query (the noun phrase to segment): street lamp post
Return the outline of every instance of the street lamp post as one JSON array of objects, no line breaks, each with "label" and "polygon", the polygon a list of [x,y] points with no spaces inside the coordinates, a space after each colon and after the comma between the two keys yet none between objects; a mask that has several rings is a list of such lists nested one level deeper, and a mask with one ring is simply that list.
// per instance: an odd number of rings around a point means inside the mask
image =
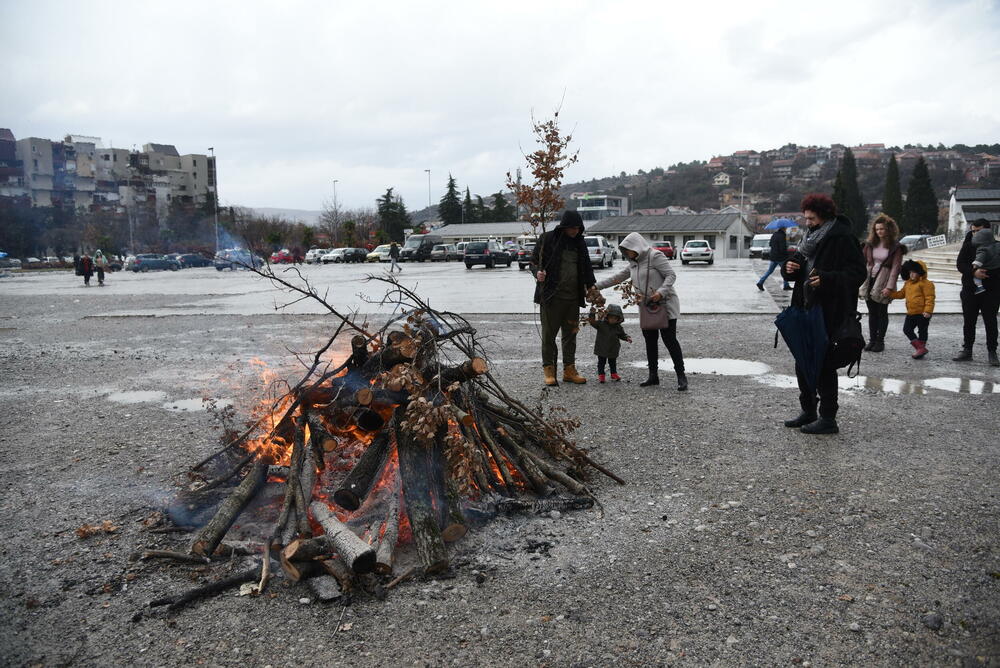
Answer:
[{"label": "street lamp post", "polygon": [[214,191],[213,196],[214,206],[215,250],[217,256],[219,252],[219,240],[218,217],[218,198],[217,175],[217,165],[214,153],[214,147],[209,147],[208,149],[211,155],[213,170],[213,187]]},{"label": "street lamp post", "polygon": [[[744,196],[745,174],[745,168],[741,167],[739,169],[741,177],[740,204],[740,215],[741,223],[744,223]],[[737,258],[741,257],[743,241],[742,236],[742,229],[738,240],[737,249]]]},{"label": "street lamp post", "polygon": [[333,182],[334,228],[335,236],[335,244],[339,244],[339,207],[337,197],[337,187],[338,179],[334,179]]},{"label": "street lamp post", "polygon": [[428,169],[423,170],[427,173],[428,183],[428,207],[430,210],[431,204],[431,171],[432,170]]}]

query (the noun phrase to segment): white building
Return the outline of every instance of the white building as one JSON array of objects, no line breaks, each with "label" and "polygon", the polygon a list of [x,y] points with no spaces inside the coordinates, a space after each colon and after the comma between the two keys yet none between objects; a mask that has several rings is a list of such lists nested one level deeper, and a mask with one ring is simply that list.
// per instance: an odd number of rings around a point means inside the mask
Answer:
[{"label": "white building", "polygon": [[960,241],[968,230],[968,223],[975,219],[984,218],[990,222],[995,231],[1000,225],[1000,189],[955,188],[952,192],[949,204],[948,227],[948,233],[949,241]]},{"label": "white building", "polygon": [[607,237],[616,246],[631,232],[638,232],[651,242],[668,241],[677,249],[689,240],[702,239],[708,241],[719,257],[746,257],[753,234],[742,216],[737,213],[714,214],[668,215],[645,215],[610,217],[587,226],[587,234],[599,234]]},{"label": "white building", "polygon": [[628,198],[623,196],[583,193],[574,193],[572,197],[577,201],[577,211],[585,223],[601,220],[608,217],[630,215]]}]

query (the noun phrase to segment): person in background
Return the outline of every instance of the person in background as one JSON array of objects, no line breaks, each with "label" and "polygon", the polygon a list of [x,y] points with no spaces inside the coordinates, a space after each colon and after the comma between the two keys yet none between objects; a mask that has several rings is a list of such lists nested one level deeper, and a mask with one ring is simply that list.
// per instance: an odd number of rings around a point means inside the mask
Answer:
[{"label": "person in background", "polygon": [[98,249],[93,259],[93,265],[97,275],[99,287],[104,285],[105,272],[108,266],[108,262],[100,249]]},{"label": "person in background", "polygon": [[91,278],[94,272],[94,264],[89,254],[84,253],[80,259],[80,273],[84,278],[84,283],[86,287],[89,287]]},{"label": "person in background", "polygon": [[[833,200],[827,195],[815,193],[805,196],[800,205],[809,231],[796,252],[785,264],[781,271],[785,279],[795,281],[791,301],[792,305],[805,308],[818,304],[823,312],[825,329],[830,340],[845,319],[856,313],[858,290],[865,277],[865,260],[847,217],[838,214]],[[840,432],[836,417],[839,410],[837,368],[824,362],[820,369],[817,386],[811,389],[804,372],[796,362],[796,368],[801,414],[784,422],[785,426],[809,434],[834,434]]]},{"label": "person in background", "polygon": [[402,271],[402,269],[399,265],[398,259],[400,254],[400,250],[398,245],[394,240],[390,246],[389,255],[391,264],[390,265],[390,274],[395,270]]},{"label": "person in background", "polygon": [[926,345],[929,325],[935,305],[935,284],[927,279],[926,265],[921,261],[907,260],[901,267],[902,274],[908,277],[901,290],[893,291],[884,288],[883,295],[894,299],[905,298],[907,313],[902,331],[914,348],[912,359],[922,359],[928,352]]},{"label": "person in background", "polygon": [[[756,286],[760,291],[764,291],[764,284],[769,276],[788,259],[786,229],[782,227],[775,230],[769,241],[769,257],[770,263],[768,268],[762,276],[757,280]],[[783,290],[791,290],[792,287],[786,279],[783,284]]]},{"label": "person in background", "polygon": [[543,234],[533,250],[530,269],[536,280],[534,302],[540,306],[542,357],[544,381],[545,386],[558,386],[556,375],[558,349],[556,345],[556,337],[560,332],[564,368],[563,381],[576,384],[585,384],[587,380],[577,372],[575,365],[576,344],[580,323],[580,308],[585,307],[585,294],[596,282],[584,236],[584,225],[580,214],[572,210],[565,210],[556,228]]},{"label": "person in background", "polygon": [[[966,236],[956,261],[956,267],[961,274],[962,288],[960,294],[963,317],[963,345],[961,351],[952,360],[960,362],[972,360],[978,319],[982,317],[986,335],[986,344],[990,366],[1000,366],[1000,359],[997,355],[998,337],[998,311],[1000,311],[1000,272],[992,272],[982,267],[977,268],[973,266],[977,249],[971,244],[974,234],[991,226],[985,217],[971,221],[971,230]],[[975,281],[978,277],[982,282],[983,291],[977,294]]]},{"label": "person in background", "polygon": [[880,214],[870,225],[868,237],[863,247],[867,270],[866,279],[862,285],[859,297],[864,299],[868,310],[869,341],[864,350],[881,353],[884,349],[884,339],[889,323],[888,306],[891,299],[885,295],[884,290],[897,291],[897,280],[907,248],[898,242],[899,230],[895,220],[884,214]]}]

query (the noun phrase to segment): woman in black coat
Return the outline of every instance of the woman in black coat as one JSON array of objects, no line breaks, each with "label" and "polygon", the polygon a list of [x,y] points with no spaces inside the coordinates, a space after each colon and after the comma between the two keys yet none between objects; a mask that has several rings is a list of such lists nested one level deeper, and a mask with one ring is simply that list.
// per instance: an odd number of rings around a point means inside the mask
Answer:
[{"label": "woman in black coat", "polygon": [[[866,264],[857,239],[852,233],[849,219],[837,214],[834,202],[827,195],[811,194],[802,199],[801,208],[810,231],[797,251],[781,270],[785,280],[795,280],[791,304],[805,308],[820,304],[827,333],[830,338],[845,319],[855,315],[859,289],[865,278]],[[831,434],[839,431],[836,419],[838,408],[837,368],[825,363],[820,370],[816,388],[810,388],[800,367],[796,363],[796,373],[800,394],[801,414],[797,417],[784,423],[787,427],[798,427],[805,434]]]}]

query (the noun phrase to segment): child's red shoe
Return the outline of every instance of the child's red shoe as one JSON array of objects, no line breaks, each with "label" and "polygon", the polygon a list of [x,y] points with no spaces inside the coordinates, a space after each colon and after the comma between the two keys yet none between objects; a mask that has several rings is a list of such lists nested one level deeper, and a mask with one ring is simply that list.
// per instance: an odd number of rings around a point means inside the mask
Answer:
[{"label": "child's red shoe", "polygon": [[611,373],[611,377],[613,381],[617,382],[621,381],[621,377],[616,373]]},{"label": "child's red shoe", "polygon": [[598,377],[598,382],[602,384],[606,382],[606,378],[605,374],[599,374]]}]

